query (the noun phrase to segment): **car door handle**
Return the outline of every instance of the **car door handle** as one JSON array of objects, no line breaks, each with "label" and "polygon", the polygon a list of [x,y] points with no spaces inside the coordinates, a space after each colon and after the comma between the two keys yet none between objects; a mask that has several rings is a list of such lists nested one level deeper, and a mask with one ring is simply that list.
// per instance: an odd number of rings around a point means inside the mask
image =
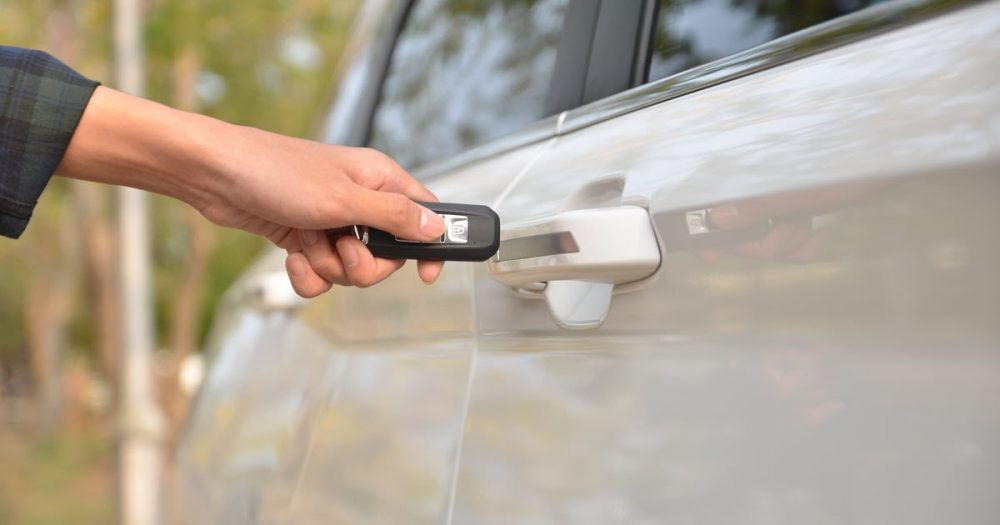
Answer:
[{"label": "car door handle", "polygon": [[499,252],[489,263],[489,271],[493,279],[517,289],[543,290],[551,313],[558,324],[567,328],[590,328],[601,325],[607,315],[614,286],[647,278],[655,273],[661,262],[661,253],[648,212],[640,206],[620,206],[566,211],[543,219],[507,226],[501,229]]},{"label": "car door handle", "polygon": [[625,206],[567,211],[548,218],[505,227],[501,229],[499,251],[489,263],[490,274],[497,281],[516,287],[532,283],[559,280],[578,280],[620,284],[640,280],[653,274],[660,264],[661,255],[648,212],[639,206]]}]

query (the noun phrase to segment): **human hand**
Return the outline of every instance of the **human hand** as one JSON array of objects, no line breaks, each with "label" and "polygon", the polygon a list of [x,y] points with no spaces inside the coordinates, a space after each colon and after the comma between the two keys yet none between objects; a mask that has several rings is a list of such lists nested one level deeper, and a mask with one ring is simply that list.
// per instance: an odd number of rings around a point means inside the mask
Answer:
[{"label": "human hand", "polygon": [[[442,235],[445,226],[439,216],[413,201],[436,201],[436,197],[387,156],[371,149],[332,146],[229,124],[211,118],[179,111],[103,87],[96,89],[58,170],[64,176],[139,188],[175,197],[193,206],[214,223],[264,236],[288,252],[286,267],[294,290],[304,297],[313,297],[326,291],[334,284],[371,287],[401,267],[405,261],[374,258],[362,242],[347,235],[330,241],[324,231],[357,224],[368,225],[411,240],[430,240]],[[418,262],[418,273],[425,282],[432,283],[442,270],[441,262]]]},{"label": "human hand", "polygon": [[[431,240],[443,234],[444,226],[440,216],[413,201],[437,201],[436,197],[387,156],[372,149],[333,146],[287,137],[249,128],[240,128],[238,137],[230,148],[223,149],[214,164],[225,167],[226,189],[212,198],[192,203],[211,221],[264,236],[288,252],[286,268],[295,291],[304,297],[313,297],[326,291],[334,284],[367,287],[379,282],[401,267],[405,261],[373,257],[365,245],[351,235],[343,235],[331,242],[325,230],[360,224],[382,229],[402,238],[417,240]],[[419,261],[418,274],[429,284],[436,279],[442,267],[441,262]]]}]

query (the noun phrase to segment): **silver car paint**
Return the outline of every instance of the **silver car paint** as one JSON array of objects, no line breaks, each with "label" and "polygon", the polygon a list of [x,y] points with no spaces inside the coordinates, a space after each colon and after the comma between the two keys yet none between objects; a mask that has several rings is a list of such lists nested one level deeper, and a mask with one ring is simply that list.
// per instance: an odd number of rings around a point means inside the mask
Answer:
[{"label": "silver car paint", "polygon": [[[636,111],[435,176],[430,186],[443,199],[495,204],[505,223],[554,214],[574,194],[574,206],[606,206],[620,202],[647,206],[661,233],[686,209],[727,206],[774,222],[769,236],[688,249],[683,238],[662,237],[664,264],[653,279],[619,291],[605,326],[585,333],[557,330],[540,300],[518,296],[489,278],[484,265],[450,264],[436,286],[427,289],[405,270],[372,290],[339,289],[294,311],[245,308],[236,294],[216,332],[216,360],[178,454],[176,523],[802,523],[995,523],[1000,516],[995,490],[1000,482],[1000,237],[1000,178],[1000,4],[993,1]],[[780,250],[797,237],[819,238],[812,250]],[[280,270],[280,257],[272,257],[247,276]]]},{"label": "silver car paint", "polygon": [[[479,350],[457,485],[456,523],[995,523],[1000,517],[1000,501],[992,495],[1000,480],[1000,257],[1000,211],[994,203],[1000,194],[1000,19],[995,2],[806,59],[615,118],[557,139],[497,209],[506,223],[554,215],[595,181],[622,180],[620,202],[647,205],[660,232],[667,232],[680,211],[726,204],[776,222],[770,236],[695,250],[678,245],[684,238],[663,238],[664,262],[655,280],[615,297],[609,318],[600,330],[582,334],[556,329],[541,301],[517,298],[478,268]],[[819,236],[817,248],[803,255],[767,249],[797,235]],[[604,190],[592,206],[614,205]]]}]

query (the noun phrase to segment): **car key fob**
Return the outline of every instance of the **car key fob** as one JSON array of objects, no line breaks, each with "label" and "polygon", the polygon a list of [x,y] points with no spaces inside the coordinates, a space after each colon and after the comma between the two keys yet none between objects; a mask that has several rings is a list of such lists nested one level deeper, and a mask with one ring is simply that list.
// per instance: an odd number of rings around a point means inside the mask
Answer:
[{"label": "car key fob", "polygon": [[480,205],[449,203],[420,202],[421,205],[439,214],[445,222],[445,231],[441,237],[431,241],[423,242],[401,239],[382,230],[360,225],[354,227],[353,234],[366,245],[374,256],[392,259],[406,259],[452,261],[484,261],[495,255],[499,247],[500,220],[498,215],[489,207]]}]

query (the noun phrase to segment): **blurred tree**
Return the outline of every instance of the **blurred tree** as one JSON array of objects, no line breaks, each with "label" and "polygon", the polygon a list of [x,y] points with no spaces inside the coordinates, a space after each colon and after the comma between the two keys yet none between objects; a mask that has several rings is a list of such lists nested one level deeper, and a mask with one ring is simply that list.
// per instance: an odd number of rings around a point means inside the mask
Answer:
[{"label": "blurred tree", "polygon": [[[72,317],[75,291],[79,282],[80,250],[79,236],[74,230],[74,225],[68,213],[59,213],[54,220],[43,221],[44,240],[33,255],[24,308],[25,335],[35,380],[41,426],[48,431],[56,429],[62,414],[62,365],[67,328]],[[81,38],[77,16],[80,0],[67,1],[41,0],[34,5],[41,10],[31,14],[42,17],[38,20],[42,29],[42,40],[51,52],[60,56],[68,63],[78,63],[81,52]],[[64,192],[59,192],[60,200],[66,201]]]},{"label": "blurred tree", "polygon": [[653,50],[650,78],[655,80],[725,57],[793,32],[854,12],[884,0],[660,0]]},{"label": "blurred tree", "polygon": [[[198,111],[227,120],[292,135],[305,136],[318,124],[315,119],[354,12],[355,2],[330,2],[323,0],[279,1],[160,0],[153,2],[148,15],[147,45],[151,95],[175,107],[189,111]],[[214,227],[192,209],[161,198],[155,207],[161,220],[156,220],[157,239],[166,240],[157,246],[158,328],[166,352],[161,371],[161,397],[172,429],[176,430],[186,410],[187,400],[177,381],[184,359],[196,351],[206,332],[213,307],[240,269],[264,243],[251,236]]]},{"label": "blurred tree", "polygon": [[[13,345],[0,352],[16,363],[18,354],[25,351],[31,364],[44,427],[52,429],[58,421],[62,362],[67,341],[78,335],[73,344],[88,347],[99,355],[98,364],[109,376],[113,376],[116,334],[113,252],[105,188],[78,182],[68,182],[57,178],[52,181],[24,238],[6,249],[12,259],[20,260],[21,265],[4,262],[6,286],[22,292],[5,300],[12,315],[0,318],[4,333],[23,335],[9,338],[5,343]],[[105,10],[98,9],[100,3],[93,0],[41,0],[34,2],[0,2],[0,38],[6,44],[43,48],[74,66],[94,73],[106,71],[106,40],[100,27],[107,19]],[[80,319],[88,319],[97,329],[69,333],[70,323],[79,324]],[[78,296],[81,278],[86,282],[84,297]]]},{"label": "blurred tree", "polygon": [[848,14],[873,4],[881,0],[842,0],[838,1],[826,0],[731,0],[733,5],[750,9],[759,17],[776,23],[778,34],[785,34],[812,26],[831,19]]},{"label": "blurred tree", "polygon": [[[154,99],[182,109],[198,111],[232,122],[305,137],[318,126],[333,71],[356,8],[358,0],[148,0],[146,36],[149,94]],[[113,199],[107,187],[55,178],[48,189],[25,236],[17,242],[0,239],[0,294],[0,365],[17,366],[34,362],[36,385],[58,385],[57,365],[66,348],[83,356],[113,385],[117,367],[118,336]],[[219,298],[265,243],[257,238],[210,225],[196,213],[169,199],[154,199],[156,311],[159,345],[166,350],[163,397],[173,421],[179,421],[185,407],[175,386],[177,368],[185,356],[199,350]],[[0,43],[45,49],[94,79],[110,79],[110,0],[0,0]]]}]

